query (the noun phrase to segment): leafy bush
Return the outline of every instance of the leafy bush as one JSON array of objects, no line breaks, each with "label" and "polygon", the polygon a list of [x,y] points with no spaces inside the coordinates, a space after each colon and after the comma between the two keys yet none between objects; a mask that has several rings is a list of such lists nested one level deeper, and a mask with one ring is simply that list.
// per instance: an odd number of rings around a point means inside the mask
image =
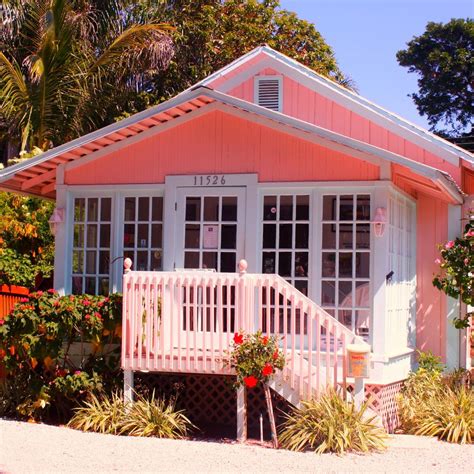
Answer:
[{"label": "leafy bush", "polygon": [[235,333],[232,347],[229,358],[226,362],[230,367],[235,370],[237,378],[236,383],[237,386],[244,385],[248,388],[254,388],[259,382],[264,383],[268,382],[274,375],[276,370],[282,370],[285,363],[284,353],[278,349],[278,336],[263,336],[260,330],[256,334]]},{"label": "leafy bush", "polygon": [[303,402],[301,409],[295,409],[287,417],[281,428],[280,441],[283,447],[295,451],[312,450],[319,454],[329,452],[341,454],[348,451],[359,452],[381,451],[386,448],[385,441],[387,437],[386,432],[374,422],[376,416],[370,417],[366,416],[367,403],[363,404],[359,410],[353,402],[344,401],[334,390],[330,390],[325,394],[321,395],[320,399]]},{"label": "leafy bush", "polygon": [[149,400],[139,395],[135,402],[129,405],[125,404],[119,395],[113,393],[111,397],[104,396],[98,397],[92,394],[89,400],[82,406],[76,409],[74,415],[68,423],[69,427],[84,431],[144,437],[152,437],[177,439],[185,437],[194,426],[185,415],[183,411],[175,409],[175,400],[166,401],[160,398],[155,398],[154,393]]},{"label": "leafy bush", "polygon": [[[7,371],[7,377],[0,391],[0,414],[30,418],[41,418],[48,414],[53,406],[60,419],[67,417],[71,407],[77,398],[82,399],[86,393],[115,387],[116,379],[119,373],[119,346],[121,331],[121,295],[101,296],[79,295],[59,296],[53,289],[46,292],[39,291],[21,299],[4,319],[0,319],[0,359]],[[15,385],[25,387],[19,394],[14,389]]]},{"label": "leafy bush", "polygon": [[434,436],[452,443],[472,443],[474,439],[474,393],[469,386],[469,378],[466,371],[459,369],[446,374],[442,374],[442,366],[429,354],[420,354],[420,368],[415,372],[410,373],[398,398],[400,425],[405,432],[410,434]]},{"label": "leafy bush", "polygon": [[426,370],[431,372],[435,371],[438,372],[442,372],[445,367],[441,361],[441,357],[435,355],[430,351],[424,352],[417,350],[418,360],[418,368]]}]

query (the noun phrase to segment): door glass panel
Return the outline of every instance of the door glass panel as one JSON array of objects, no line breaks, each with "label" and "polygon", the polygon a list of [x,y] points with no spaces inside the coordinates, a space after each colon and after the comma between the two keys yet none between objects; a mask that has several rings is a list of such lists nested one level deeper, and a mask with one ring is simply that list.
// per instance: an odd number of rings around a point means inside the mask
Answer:
[{"label": "door glass panel", "polygon": [[236,247],[237,229],[237,225],[222,225],[221,232],[221,248],[226,249],[235,249]]},{"label": "door glass panel", "polygon": [[135,206],[136,198],[132,197],[127,197],[129,198],[125,198],[125,216],[124,214],[125,221],[134,221],[135,219]]},{"label": "door glass panel", "polygon": [[280,196],[280,210],[279,219],[282,220],[292,220],[293,218],[293,196]]},{"label": "door glass panel", "polygon": [[217,271],[217,252],[204,252],[203,255],[203,268],[206,269],[216,269]]},{"label": "door glass panel", "polygon": [[222,213],[221,215],[222,221],[233,222],[237,222],[237,197],[233,196],[228,197],[222,197]]},{"label": "door glass panel", "polygon": [[100,215],[101,221],[111,221],[111,198],[102,198],[101,201],[101,213]]},{"label": "door glass panel", "polygon": [[149,198],[147,197],[140,197],[138,200],[138,220],[141,221],[148,221],[149,219]]},{"label": "door glass panel", "polygon": [[198,224],[186,224],[185,235],[185,247],[188,248],[199,248],[200,244],[200,225]]},{"label": "door glass panel", "polygon": [[264,198],[263,209],[263,218],[265,221],[272,220],[276,220],[277,212],[277,196],[265,196]]},{"label": "door glass panel", "polygon": [[90,198],[86,201],[88,201],[88,205],[87,210],[88,208],[87,215],[87,219],[89,222],[93,222],[98,220],[98,198]]},{"label": "door glass panel", "polygon": [[217,197],[205,197],[204,200],[204,220],[207,221],[218,221],[219,202],[219,198]]},{"label": "door glass panel", "polygon": [[223,252],[222,254],[221,252],[221,271],[224,272],[235,272],[236,270],[236,254],[234,253]]},{"label": "door glass panel", "polygon": [[201,197],[186,197],[186,221],[200,221],[201,217]]},{"label": "door glass panel", "polygon": [[199,259],[199,252],[185,252],[184,263],[185,268],[193,269],[197,269],[200,268]]}]

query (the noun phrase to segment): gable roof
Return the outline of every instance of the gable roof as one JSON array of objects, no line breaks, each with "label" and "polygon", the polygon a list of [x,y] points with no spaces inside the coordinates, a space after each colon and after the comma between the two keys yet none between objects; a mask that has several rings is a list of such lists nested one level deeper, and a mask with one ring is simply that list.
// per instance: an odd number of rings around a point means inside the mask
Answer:
[{"label": "gable roof", "polygon": [[[461,158],[474,165],[474,154],[401,117],[394,113],[349,90],[306,66],[266,45],[256,48],[199,82],[195,86],[212,86],[213,82],[237,70],[247,63],[251,62],[260,55],[265,56],[273,62],[277,69],[282,69],[293,73],[293,78],[298,81],[304,81],[305,85],[335,101],[355,110],[364,116],[381,124],[407,139],[417,141],[421,146],[458,166],[458,158]],[[237,85],[238,77],[233,77],[231,81],[233,86]],[[225,93],[229,89],[224,89]]]},{"label": "gable roof", "polygon": [[383,161],[406,168],[417,174],[422,180],[431,182],[431,186],[450,200],[458,203],[463,201],[462,193],[447,173],[397,154],[286,115],[205,87],[201,86],[183,92],[172,99],[125,119],[50,150],[41,155],[0,171],[0,188],[46,197],[54,198],[58,167],[81,165],[90,160],[104,155],[123,145],[170,128],[198,115],[219,108],[225,112],[242,114],[248,120],[261,121],[264,125],[281,127],[285,133],[296,134],[302,139],[312,141],[356,158],[379,164]]}]

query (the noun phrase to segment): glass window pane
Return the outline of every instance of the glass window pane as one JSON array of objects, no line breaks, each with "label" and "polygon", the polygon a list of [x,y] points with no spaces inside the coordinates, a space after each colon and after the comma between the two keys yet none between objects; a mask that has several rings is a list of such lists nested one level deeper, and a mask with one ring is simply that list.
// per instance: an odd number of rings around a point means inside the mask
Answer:
[{"label": "glass window pane", "polygon": [[74,231],[73,246],[76,247],[83,247],[84,243],[84,225],[80,224],[75,224],[74,227]]},{"label": "glass window pane", "polygon": [[133,224],[125,224],[124,227],[124,247],[129,248],[134,248],[135,246],[135,225]]},{"label": "glass window pane", "polygon": [[352,285],[352,281],[339,281],[339,290],[338,294],[339,300],[339,307],[352,307],[353,305]]},{"label": "glass window pane", "polygon": [[111,221],[111,198],[102,198],[101,201],[101,218],[100,216],[101,221]]},{"label": "glass window pane", "polygon": [[84,255],[82,250],[74,250],[73,253],[72,268],[72,272],[75,274],[79,274],[83,273],[83,255]]},{"label": "glass window pane", "polygon": [[352,253],[339,253],[339,277],[350,278],[352,277]]},{"label": "glass window pane", "polygon": [[109,279],[107,278],[102,277],[100,278],[99,279],[99,288],[98,293],[102,295],[108,295],[109,293]]},{"label": "glass window pane", "polygon": [[352,249],[353,247],[353,230],[352,232],[353,227],[352,224],[341,224],[343,223],[339,224],[339,248],[342,249]]},{"label": "glass window pane", "polygon": [[293,196],[280,196],[280,220],[293,220]]},{"label": "glass window pane", "polygon": [[151,252],[151,259],[150,270],[153,271],[161,271],[162,269],[162,260],[161,255],[162,257],[161,251],[156,250]]},{"label": "glass window pane", "polygon": [[199,253],[197,252],[185,252],[185,257],[184,262],[185,268],[190,269],[196,269],[200,268],[199,261]]},{"label": "glass window pane", "polygon": [[307,195],[298,195],[300,196],[296,196],[296,220],[309,220],[309,196]]},{"label": "glass window pane", "polygon": [[351,195],[342,195],[340,197],[339,216],[339,220],[344,221],[349,220],[353,220],[354,215],[353,214],[353,196]]},{"label": "glass window pane", "polygon": [[274,274],[275,272],[275,264],[276,256],[275,252],[263,252],[262,257],[262,273],[269,273]]},{"label": "glass window pane", "polygon": [[138,224],[137,229],[137,243],[139,248],[146,248],[149,246],[148,237],[149,225],[147,224]]},{"label": "glass window pane", "polygon": [[336,245],[336,234],[337,224],[323,224],[322,229],[322,245],[324,249],[335,249]]},{"label": "glass window pane", "polygon": [[96,274],[96,258],[97,252],[95,251],[87,251],[86,254],[86,274]]},{"label": "glass window pane", "polygon": [[150,214],[149,213],[149,198],[147,197],[140,197],[138,200],[138,220],[141,221],[149,221]]},{"label": "glass window pane", "polygon": [[87,227],[87,244],[86,244],[88,248],[92,248],[97,247],[97,224],[88,224]]},{"label": "glass window pane", "polygon": [[289,252],[280,252],[279,255],[278,274],[284,277],[288,277],[292,276],[291,274],[292,264],[291,266],[292,254]]},{"label": "glass window pane", "polygon": [[369,340],[370,328],[370,314],[369,310],[356,310],[355,326],[356,334],[363,337],[365,340]]},{"label": "glass window pane", "polygon": [[234,252],[224,252],[222,253],[221,254],[221,267],[220,271],[225,272],[235,272],[236,270],[236,256]]},{"label": "glass window pane", "polygon": [[370,224],[359,224],[355,227],[357,228],[356,237],[356,248],[363,249],[369,249],[370,247]]},{"label": "glass window pane", "polygon": [[358,195],[357,198],[357,220],[363,220],[370,221],[370,195]]},{"label": "glass window pane", "polygon": [[109,272],[109,262],[110,260],[109,255],[109,251],[100,251],[99,254],[99,274],[108,274]]},{"label": "glass window pane", "polygon": [[90,294],[92,295],[96,294],[96,278],[94,277],[86,277],[85,280],[85,288],[84,290],[86,294]]},{"label": "glass window pane", "polygon": [[217,252],[203,252],[203,261],[202,268],[207,269],[216,269],[217,271]]},{"label": "glass window pane", "polygon": [[368,253],[364,253],[358,252],[356,255],[356,277],[359,278],[369,278],[370,274],[370,254]]},{"label": "glass window pane", "polygon": [[72,279],[72,293],[75,294],[82,294],[83,292],[83,277],[79,276],[73,276]]},{"label": "glass window pane", "polygon": [[148,251],[137,251],[136,256],[136,270],[139,271],[147,271],[148,269]]},{"label": "glass window pane", "polygon": [[295,247],[297,248],[301,248],[308,249],[309,247],[309,224],[296,224]]},{"label": "glass window pane", "polygon": [[330,196],[324,196],[323,199],[323,220],[326,221],[335,221],[336,219],[336,204],[337,200],[336,196],[332,195],[328,195]]},{"label": "glass window pane", "polygon": [[129,197],[125,198],[125,221],[134,221],[135,219],[135,214],[136,198],[134,197]]},{"label": "glass window pane", "polygon": [[338,312],[338,320],[347,327],[352,330],[352,310],[342,310]]},{"label": "glass window pane", "polygon": [[277,200],[276,196],[264,196],[264,200],[263,219],[266,220],[276,220],[277,206]]},{"label": "glass window pane", "polygon": [[156,248],[162,248],[162,224],[152,224],[151,233],[151,247]]},{"label": "glass window pane", "polygon": [[199,248],[200,244],[200,224],[186,224],[185,231],[185,248]]},{"label": "glass window pane", "polygon": [[294,263],[295,269],[294,276],[297,277],[307,277],[308,275],[308,253],[306,252],[296,252],[295,255],[295,265]]},{"label": "glass window pane", "polygon": [[83,222],[85,219],[85,199],[83,198],[76,198],[75,201],[75,205],[74,220],[76,221]]},{"label": "glass window pane", "polygon": [[370,307],[370,289],[369,282],[365,282],[357,281],[356,286],[354,306],[359,307]]},{"label": "glass window pane", "polygon": [[222,225],[221,230],[221,249],[236,249],[237,227],[236,225]]},{"label": "glass window pane", "polygon": [[222,221],[228,221],[233,222],[237,221],[237,197],[233,196],[228,197],[222,197]]},{"label": "glass window pane", "polygon": [[336,253],[332,253],[324,252],[322,254],[322,276],[325,277],[335,277],[336,275],[335,269],[336,267]]},{"label": "glass window pane", "polygon": [[279,248],[293,248],[292,237],[292,233],[293,225],[291,224],[280,224],[279,229]]},{"label": "glass window pane", "polygon": [[162,221],[163,219],[163,198],[161,197],[153,197],[152,200],[152,220],[155,221]]},{"label": "glass window pane", "polygon": [[219,198],[214,196],[212,197],[204,197],[204,220],[207,221],[218,221],[219,202]]},{"label": "glass window pane", "polygon": [[186,221],[201,221],[201,197],[186,197]]},{"label": "glass window pane", "polygon": [[110,246],[110,224],[101,224],[100,227],[100,247],[105,247],[109,248]]},{"label": "glass window pane", "polygon": [[97,221],[98,219],[98,198],[88,198],[87,203],[88,208],[87,215],[87,220],[90,222]]},{"label": "glass window pane", "polygon": [[294,282],[294,286],[302,293],[306,296],[308,296],[308,281],[306,280],[298,280]]},{"label": "glass window pane", "polygon": [[334,306],[335,304],[335,282],[328,281],[324,281],[322,282],[321,293],[321,301],[323,306]]},{"label": "glass window pane", "polygon": [[274,224],[264,224],[263,227],[263,248],[275,248],[276,244],[276,225]]}]

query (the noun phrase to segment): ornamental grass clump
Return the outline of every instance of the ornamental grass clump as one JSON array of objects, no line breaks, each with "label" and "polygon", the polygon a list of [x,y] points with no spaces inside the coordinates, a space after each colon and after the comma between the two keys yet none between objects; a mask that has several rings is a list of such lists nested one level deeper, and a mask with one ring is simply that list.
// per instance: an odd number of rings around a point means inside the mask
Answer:
[{"label": "ornamental grass clump", "polygon": [[367,402],[358,409],[354,402],[344,401],[334,389],[330,389],[318,399],[302,402],[301,408],[295,408],[290,414],[286,415],[286,419],[281,428],[279,437],[282,447],[294,451],[300,451],[311,450],[318,454],[330,452],[340,454],[347,452],[354,452],[365,453],[373,451],[381,451],[385,449],[387,436],[386,432],[375,423],[375,416],[370,417],[366,414]]},{"label": "ornamental grass clump", "polygon": [[172,399],[168,401],[160,398],[156,398],[154,392],[149,400],[139,395],[134,403],[125,404],[122,397],[116,393],[109,396],[96,397],[93,393],[84,404],[75,410],[75,414],[68,423],[69,427],[78,430],[109,434],[145,437],[152,437],[178,439],[186,437],[191,429],[196,428],[185,415],[183,410],[176,410],[176,400]]}]

